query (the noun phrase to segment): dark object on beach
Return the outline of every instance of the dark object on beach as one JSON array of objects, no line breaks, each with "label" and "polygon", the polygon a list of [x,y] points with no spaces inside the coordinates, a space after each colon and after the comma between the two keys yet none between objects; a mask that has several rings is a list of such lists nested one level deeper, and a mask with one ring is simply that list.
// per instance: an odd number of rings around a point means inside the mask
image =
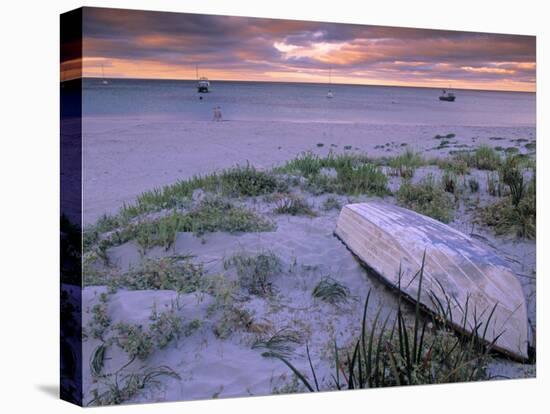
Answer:
[{"label": "dark object on beach", "polygon": [[[454,329],[467,335],[474,333],[480,340],[493,349],[522,361],[528,358],[528,330],[526,301],[519,281],[504,260],[472,238],[440,222],[412,211],[380,202],[345,205],[340,213],[334,234],[357,256],[361,263],[389,285],[397,289],[411,301],[418,302],[425,310],[446,320]],[[422,266],[423,280],[421,289],[415,281]]]},{"label": "dark object on beach", "polygon": [[442,93],[443,94],[439,96],[439,100],[443,101],[454,102],[456,98],[454,94],[445,90],[443,90]]}]

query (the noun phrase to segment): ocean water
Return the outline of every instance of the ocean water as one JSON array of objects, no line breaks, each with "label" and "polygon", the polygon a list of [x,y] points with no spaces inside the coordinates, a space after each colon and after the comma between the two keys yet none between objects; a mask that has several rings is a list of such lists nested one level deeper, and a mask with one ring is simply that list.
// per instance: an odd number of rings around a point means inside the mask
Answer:
[{"label": "ocean water", "polygon": [[[197,94],[195,81],[109,79],[109,84],[105,85],[98,79],[89,78],[83,81],[83,116],[95,116],[164,117],[191,121],[212,120],[213,107],[220,106],[224,120],[370,123],[385,124],[424,125],[494,126],[522,126],[534,127],[536,120],[536,101],[534,93],[456,90],[456,102],[443,102],[438,99],[441,89],[426,88],[280,83],[211,81],[211,94]],[[335,98],[327,99],[327,93],[330,88]]]}]

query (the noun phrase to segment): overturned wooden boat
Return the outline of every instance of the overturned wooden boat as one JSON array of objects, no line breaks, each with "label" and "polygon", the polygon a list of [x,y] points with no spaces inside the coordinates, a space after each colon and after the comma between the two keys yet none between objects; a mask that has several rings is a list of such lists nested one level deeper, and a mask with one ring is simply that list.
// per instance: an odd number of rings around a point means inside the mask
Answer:
[{"label": "overturned wooden boat", "polygon": [[424,256],[424,269],[419,303],[429,312],[445,317],[454,328],[465,333],[477,332],[494,349],[520,360],[528,358],[528,324],[525,298],[519,281],[503,260],[472,238],[438,221],[409,210],[381,202],[369,202],[343,206],[338,219],[335,234],[359,259],[365,266],[373,271],[386,283],[401,290],[408,299],[415,301],[418,297],[418,276]]}]

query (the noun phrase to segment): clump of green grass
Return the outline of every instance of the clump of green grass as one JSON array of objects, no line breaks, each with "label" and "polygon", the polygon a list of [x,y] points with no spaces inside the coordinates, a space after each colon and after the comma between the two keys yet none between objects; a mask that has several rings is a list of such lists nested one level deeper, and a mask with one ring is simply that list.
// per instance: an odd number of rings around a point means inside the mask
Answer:
[{"label": "clump of green grass", "polygon": [[185,325],[183,329],[183,331],[185,336],[190,336],[202,327],[202,321],[199,319],[195,319]]},{"label": "clump of green grass", "polygon": [[387,176],[378,167],[373,164],[362,164],[355,167],[351,163],[342,165],[336,169],[337,173],[337,179],[336,188],[338,193],[350,194],[354,195],[359,194],[370,194],[382,196],[388,194],[389,190],[387,186],[388,180]]},{"label": "clump of green grass", "polygon": [[521,170],[521,166],[518,158],[513,156],[506,158],[501,168],[500,175],[502,178],[502,182],[509,187],[512,203],[516,208],[521,201],[525,193],[526,187],[524,183],[523,171]]},{"label": "clump of green grass", "polygon": [[323,207],[322,205],[323,210],[328,211],[333,209],[337,209],[338,211],[341,207],[341,203],[336,197],[332,196],[328,196],[323,203]]},{"label": "clump of green grass", "polygon": [[145,250],[155,246],[162,246],[166,249],[171,247],[178,232],[192,232],[198,235],[216,231],[223,231],[231,233],[240,232],[257,232],[273,230],[274,226],[270,221],[250,210],[243,207],[236,206],[230,202],[217,197],[207,198],[194,208],[187,212],[174,211],[170,214],[151,220],[145,220],[131,223],[122,230],[112,234],[107,242],[108,246],[118,245],[134,239]]},{"label": "clump of green grass", "polygon": [[409,181],[405,181],[400,187],[397,194],[398,203],[402,206],[413,210],[419,213],[429,216],[445,223],[451,221],[453,216],[453,204],[451,199],[447,193],[436,183],[432,175],[428,175],[418,184],[414,185]]},{"label": "clump of green grass", "polygon": [[536,142],[532,142],[525,144],[525,148],[529,150],[531,150],[531,151],[536,149]]},{"label": "clump of green grass", "polygon": [[184,207],[189,203],[195,190],[199,189],[220,195],[233,197],[248,196],[256,196],[271,193],[285,184],[278,181],[272,173],[261,171],[248,164],[244,166],[238,166],[205,176],[195,176],[187,180],[181,180],[173,184],[145,192],[138,196],[135,203],[124,205],[117,216],[107,216],[97,224],[101,230],[111,230],[127,224],[130,220],[151,212]]},{"label": "clump of green grass", "polygon": [[284,165],[276,169],[275,172],[286,173],[298,173],[307,178],[318,175],[323,168],[331,169],[336,169],[345,165],[349,165],[358,166],[362,164],[370,162],[367,156],[363,154],[343,154],[335,155],[331,152],[326,156],[322,157],[311,152],[304,152],[297,157],[289,161]]},{"label": "clump of green grass", "polygon": [[[306,188],[317,194],[332,192],[343,194],[363,194],[384,195],[389,193],[387,186],[388,179],[383,172],[364,155],[356,154],[345,154],[336,156],[331,153],[324,158],[311,153],[304,153],[297,158],[288,162],[277,170],[281,172],[294,173],[298,172],[308,180]],[[336,170],[336,177],[331,177],[320,173],[323,168]]]},{"label": "clump of green grass", "polygon": [[519,153],[519,149],[516,147],[508,147],[504,150],[506,154],[511,155],[517,154]]},{"label": "clump of green grass", "polygon": [[517,237],[532,239],[536,238],[536,182],[534,177],[529,183],[525,183],[519,160],[515,157],[510,157],[505,160],[501,173],[501,181],[509,188],[509,194],[502,199],[491,205],[480,209],[478,216],[478,221],[490,227],[492,227],[497,235],[501,235],[515,233]]},{"label": "clump of green grass", "polygon": [[495,233],[498,235],[515,234],[518,238],[536,239],[536,205],[533,198],[527,197],[514,207],[508,199],[502,199],[493,204],[482,209],[479,214],[479,221],[484,224],[494,229]]},{"label": "clump of green grass", "polygon": [[[98,281],[93,284],[107,285],[112,289],[124,288],[130,290],[173,290],[179,293],[189,293],[194,292],[205,286],[204,271],[202,264],[197,265],[193,263],[185,257],[174,256],[157,259],[145,259],[142,264],[138,269],[134,269],[120,275],[114,275]],[[85,285],[89,284],[85,279]]]},{"label": "clump of green grass", "polygon": [[268,357],[272,357],[276,354],[285,357],[291,356],[294,351],[296,345],[302,343],[302,335],[298,332],[288,328],[283,328],[272,334],[267,335],[263,335],[256,339],[252,345],[252,349],[265,349],[261,356]]},{"label": "clump of green grass", "polygon": [[465,175],[469,173],[469,164],[460,153],[452,156],[453,157],[442,159],[438,159],[437,162],[438,166],[442,169],[453,173],[457,175]]},{"label": "clump of green grass", "polygon": [[197,235],[201,235],[208,232],[223,231],[231,233],[242,232],[254,232],[271,231],[274,227],[273,223],[258,215],[254,212],[243,207],[234,206],[231,202],[216,198],[204,200],[199,206],[188,213],[188,217],[190,222],[185,231],[191,231]]},{"label": "clump of green grass", "polygon": [[250,331],[254,323],[254,318],[250,311],[238,307],[233,305],[225,306],[222,316],[217,324],[214,326],[213,331],[216,336],[221,339],[226,339],[234,332],[238,330]]},{"label": "clump of green grass", "polygon": [[488,170],[493,171],[499,168],[502,160],[500,154],[493,148],[486,145],[481,145],[474,152],[466,151],[461,151],[453,154],[455,160],[459,160],[465,163],[468,167],[483,170]]},{"label": "clump of green grass", "polygon": [[307,178],[319,174],[320,171],[325,165],[324,159],[311,152],[306,152],[287,162],[284,166],[279,168],[278,171],[282,172],[291,173],[297,172]]},{"label": "clump of green grass", "polygon": [[329,276],[327,276],[320,281],[315,287],[312,292],[312,296],[319,299],[329,303],[334,304],[341,302],[346,302],[350,294],[349,288],[338,281],[334,279]]},{"label": "clump of green grass", "polygon": [[[415,277],[418,282],[414,324],[410,325],[403,314],[401,292],[399,298],[396,315],[393,323],[389,323],[391,315],[381,319],[381,309],[378,310],[371,326],[367,326],[370,291],[365,301],[360,337],[346,350],[339,349],[335,341],[334,346],[334,361],[335,371],[328,389],[356,389],[406,385],[443,383],[471,381],[487,379],[486,366],[491,361],[490,352],[499,336],[488,344],[485,337],[487,330],[482,322],[477,323],[471,334],[456,335],[446,321],[448,316],[444,308],[434,316],[430,323],[428,317],[423,318],[421,314],[420,298],[422,287],[425,258],[424,256],[421,268]],[[311,379],[301,372],[284,355],[272,354],[289,367],[306,388],[312,392],[321,390],[317,375],[312,363],[309,347],[306,342],[306,353],[311,371]],[[464,321],[468,321],[468,302],[464,308]],[[489,313],[485,326],[489,326],[494,310]],[[452,299],[445,293],[449,304]],[[434,328],[427,327],[432,323]],[[343,350],[345,355],[341,356]]]},{"label": "clump of green grass", "polygon": [[120,322],[114,326],[117,335],[116,340],[117,345],[127,354],[131,361],[137,358],[142,361],[147,359],[154,349],[153,339],[151,335],[143,326],[135,324],[131,324],[123,322]]},{"label": "clump of green grass", "polygon": [[499,167],[501,162],[501,158],[499,154],[492,147],[482,145],[474,152],[473,157],[473,166],[478,169],[483,170],[497,170]]},{"label": "clump of green grass", "polygon": [[165,366],[160,366],[146,369],[125,375],[118,372],[108,376],[106,380],[102,381],[103,389],[95,388],[91,390],[92,398],[87,404],[89,406],[100,406],[121,404],[131,399],[144,389],[148,387],[157,386],[161,385],[158,379],[161,377],[167,377],[181,380],[181,377],[169,367]]},{"label": "clump of green grass", "polygon": [[416,169],[421,166],[425,163],[421,155],[418,153],[410,149],[408,149],[400,155],[392,158],[389,161],[389,166],[391,169],[391,174],[400,176],[404,178],[412,178]]},{"label": "clump of green grass", "polygon": [[295,195],[288,195],[281,198],[276,202],[276,206],[274,212],[278,214],[286,214],[294,216],[302,215],[305,216],[313,217],[317,216],[317,214],[310,205],[303,197]]},{"label": "clump of green grass", "polygon": [[171,341],[179,339],[183,330],[183,326],[181,318],[176,314],[174,306],[165,312],[158,313],[155,306],[150,317],[151,323],[149,327],[149,331],[156,344],[159,349],[164,349]]},{"label": "clump of green grass", "polygon": [[272,174],[258,170],[248,164],[245,166],[238,166],[234,168],[223,171],[220,175],[221,190],[223,195],[232,196],[257,196],[271,193],[280,189],[281,185]]},{"label": "clump of green grass", "polygon": [[241,254],[236,254],[224,263],[225,267],[235,266],[238,278],[239,285],[250,293],[255,295],[264,296],[271,294],[272,290],[272,278],[282,272],[282,263],[279,257],[274,253],[270,251],[263,251],[255,255]]}]

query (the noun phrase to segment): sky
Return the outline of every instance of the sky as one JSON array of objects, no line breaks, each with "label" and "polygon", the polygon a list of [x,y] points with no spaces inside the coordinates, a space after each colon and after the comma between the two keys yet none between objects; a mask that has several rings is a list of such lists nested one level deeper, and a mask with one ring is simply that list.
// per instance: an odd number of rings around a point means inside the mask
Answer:
[{"label": "sky", "polygon": [[[89,77],[140,78],[177,79],[196,79],[196,71],[212,80],[236,80],[328,83],[330,78],[333,83],[411,86],[496,90],[535,91],[536,63],[536,41],[534,36],[494,34],[301,21],[109,9],[85,8],[83,22],[83,45],[82,76]],[[62,80],[74,77],[80,62],[68,57],[63,61],[62,52]]]}]

